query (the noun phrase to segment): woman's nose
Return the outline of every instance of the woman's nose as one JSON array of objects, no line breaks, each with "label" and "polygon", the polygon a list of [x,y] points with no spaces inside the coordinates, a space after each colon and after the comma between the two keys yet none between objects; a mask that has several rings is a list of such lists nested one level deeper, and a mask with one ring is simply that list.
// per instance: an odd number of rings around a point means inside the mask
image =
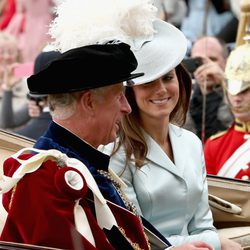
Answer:
[{"label": "woman's nose", "polygon": [[155,86],[157,89],[157,90],[162,91],[166,91],[167,89],[166,88],[166,84],[161,80],[163,79],[159,79],[154,83],[156,83]]}]

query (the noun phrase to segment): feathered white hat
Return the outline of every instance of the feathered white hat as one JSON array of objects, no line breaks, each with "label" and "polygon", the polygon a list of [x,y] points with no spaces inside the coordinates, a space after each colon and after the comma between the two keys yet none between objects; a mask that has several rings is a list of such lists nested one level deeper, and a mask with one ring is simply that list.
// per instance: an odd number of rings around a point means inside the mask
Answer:
[{"label": "feathered white hat", "polygon": [[186,54],[187,48],[187,40],[181,31],[172,25],[164,21],[160,20],[155,20],[153,23],[153,27],[155,31],[156,31],[152,38],[139,40],[141,44],[140,49],[133,50],[138,63],[138,67],[136,69],[133,73],[140,72],[144,72],[144,75],[132,80],[136,85],[141,84],[147,83],[155,80],[161,77],[176,67],[182,61]]},{"label": "feathered white hat", "polygon": [[162,76],[177,66],[185,56],[187,48],[187,41],[182,32],[172,25],[166,22],[156,19],[156,10],[151,0],[62,0],[56,9],[56,17],[51,26],[49,32],[51,36],[54,40],[53,44],[59,51],[64,52],[73,48],[94,44],[104,44],[110,41],[121,41],[130,45],[135,55],[138,62],[138,66],[135,72],[145,72],[144,76],[134,79],[135,84],[143,84],[154,80]]},{"label": "feathered white hat", "polygon": [[152,0],[61,0],[55,10],[56,17],[50,26],[49,33],[54,41],[52,44],[60,51],[64,52],[78,47],[95,44],[104,44],[110,41],[116,41],[118,40],[133,46],[133,40],[137,38],[152,36],[154,32],[152,23],[155,18],[156,10],[152,3]]}]

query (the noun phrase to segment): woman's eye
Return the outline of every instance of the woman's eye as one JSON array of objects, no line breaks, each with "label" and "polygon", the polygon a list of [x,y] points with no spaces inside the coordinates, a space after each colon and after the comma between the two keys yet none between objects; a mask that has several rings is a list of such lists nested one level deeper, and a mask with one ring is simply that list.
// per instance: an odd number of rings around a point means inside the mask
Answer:
[{"label": "woman's eye", "polygon": [[154,81],[150,82],[148,82],[144,84],[141,85],[141,87],[146,88],[152,86],[154,83]]},{"label": "woman's eye", "polygon": [[173,75],[169,74],[168,74],[164,76],[163,79],[165,81],[169,81],[173,79],[175,77]]}]

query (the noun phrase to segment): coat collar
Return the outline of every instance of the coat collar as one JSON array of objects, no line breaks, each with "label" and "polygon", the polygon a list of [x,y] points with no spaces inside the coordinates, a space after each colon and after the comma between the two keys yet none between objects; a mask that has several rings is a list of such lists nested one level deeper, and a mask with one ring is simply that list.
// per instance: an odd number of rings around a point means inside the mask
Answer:
[{"label": "coat collar", "polygon": [[164,168],[176,175],[182,178],[184,169],[185,152],[182,150],[183,146],[183,141],[181,140],[183,131],[182,129],[172,124],[169,124],[169,133],[172,146],[173,150],[174,159],[174,163],[172,162],[166,154],[156,142],[147,134],[145,134],[149,146],[149,150],[146,158],[160,167]]},{"label": "coat collar", "polygon": [[[76,136],[66,129],[54,122],[52,122],[49,127],[49,128],[43,137],[51,138],[53,141],[59,145],[64,148],[64,150],[72,151],[86,160],[97,169],[108,170],[109,160],[110,159],[108,155],[102,153],[87,143]],[[45,148],[43,147],[45,146],[41,147],[39,148]]]},{"label": "coat collar", "polygon": [[247,133],[245,132],[250,132],[250,121],[246,122],[241,122],[241,121],[237,119],[235,120],[234,129],[237,131],[242,132]]}]

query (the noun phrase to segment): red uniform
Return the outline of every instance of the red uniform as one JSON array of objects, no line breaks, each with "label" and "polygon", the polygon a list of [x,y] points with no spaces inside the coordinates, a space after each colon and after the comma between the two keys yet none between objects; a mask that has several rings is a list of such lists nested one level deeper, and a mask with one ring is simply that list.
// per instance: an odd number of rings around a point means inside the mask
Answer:
[{"label": "red uniform", "polygon": [[227,177],[236,178],[246,180],[250,180],[250,122],[246,123],[241,123],[236,121],[229,130],[218,134],[209,138],[206,143],[204,150],[207,172],[209,174],[219,175]]}]

